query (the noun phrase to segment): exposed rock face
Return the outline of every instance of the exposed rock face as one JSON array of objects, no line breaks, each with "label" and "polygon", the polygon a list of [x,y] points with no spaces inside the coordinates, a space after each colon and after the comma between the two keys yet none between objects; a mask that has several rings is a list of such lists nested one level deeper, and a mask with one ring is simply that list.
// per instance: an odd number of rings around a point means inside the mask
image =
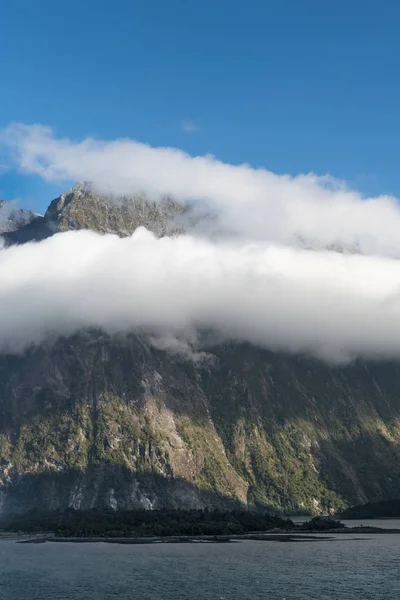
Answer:
[{"label": "exposed rock face", "polygon": [[173,219],[190,211],[190,205],[184,206],[167,197],[159,203],[151,202],[143,197],[117,197],[97,194],[89,183],[78,183],[68,191],[52,201],[44,216],[16,229],[11,230],[3,236],[6,244],[23,243],[34,240],[42,240],[56,233],[70,230],[89,229],[102,233],[115,233],[122,237],[130,235],[140,226],[144,226],[160,237],[180,232],[173,224]]},{"label": "exposed rock face", "polygon": [[40,217],[31,211],[23,209],[17,209],[3,200],[0,200],[0,234],[2,234],[15,231],[29,224]]},{"label": "exposed rock face", "polygon": [[[23,356],[0,356],[0,503],[4,512],[22,510],[35,506],[84,508],[95,506],[156,508],[249,505],[288,511],[327,510],[351,504],[400,496],[400,364],[357,364],[344,368],[331,368],[317,361],[268,352],[245,345],[229,344],[209,349],[214,360],[197,364],[150,347],[146,341],[135,335],[108,336],[99,331],[83,331],[76,335],[29,351]],[[44,217],[7,236],[8,243],[45,237],[56,231],[85,227],[127,235],[143,223],[160,235],[170,231],[169,218],[187,209],[168,200],[159,207],[141,199],[112,199],[98,195],[82,183],[52,202]]]}]

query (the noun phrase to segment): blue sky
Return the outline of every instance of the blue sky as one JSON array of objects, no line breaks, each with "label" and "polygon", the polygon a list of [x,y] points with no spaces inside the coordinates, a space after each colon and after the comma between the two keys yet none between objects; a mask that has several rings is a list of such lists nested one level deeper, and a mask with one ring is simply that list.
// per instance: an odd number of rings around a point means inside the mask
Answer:
[{"label": "blue sky", "polygon": [[[14,121],[54,126],[58,135],[79,139],[89,135],[106,139],[128,136],[150,144],[176,146],[192,154],[212,153],[225,162],[238,163],[245,162],[281,173],[314,172],[344,178],[366,194],[389,193],[400,195],[397,147],[400,127],[400,80],[397,72],[400,55],[400,4],[395,0],[187,0],[96,0],[57,2],[46,0],[2,0],[0,27],[1,85],[0,102],[0,128]],[[43,212],[50,199],[64,189],[64,184],[46,184],[36,176],[26,176],[11,170],[0,176],[0,198],[21,198],[22,204]],[[196,131],[183,131],[182,122],[195,123]]]}]

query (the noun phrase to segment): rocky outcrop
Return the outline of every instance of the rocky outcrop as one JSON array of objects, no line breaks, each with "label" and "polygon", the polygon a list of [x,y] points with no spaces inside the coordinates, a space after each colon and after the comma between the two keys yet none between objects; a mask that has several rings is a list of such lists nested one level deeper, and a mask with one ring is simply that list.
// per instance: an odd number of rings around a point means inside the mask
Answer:
[{"label": "rocky outcrop", "polygon": [[25,226],[31,223],[35,220],[41,217],[29,210],[15,208],[12,204],[10,204],[3,200],[0,200],[0,235],[3,234],[16,231]]},{"label": "rocky outcrop", "polygon": [[122,237],[130,235],[140,226],[144,226],[158,236],[175,234],[181,232],[181,227],[175,221],[191,212],[191,206],[179,204],[169,197],[165,197],[158,203],[152,202],[143,196],[125,197],[98,194],[90,184],[81,182],[51,202],[44,216],[35,219],[17,228],[8,230],[3,236],[6,245],[42,240],[56,233],[71,230],[88,229],[102,233],[114,233]]}]

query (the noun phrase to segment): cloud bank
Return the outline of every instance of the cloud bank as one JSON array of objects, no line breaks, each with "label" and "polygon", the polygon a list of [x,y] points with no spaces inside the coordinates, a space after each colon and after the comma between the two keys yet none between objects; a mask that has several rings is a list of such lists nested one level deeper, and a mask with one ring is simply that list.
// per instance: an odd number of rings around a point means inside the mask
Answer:
[{"label": "cloud bank", "polygon": [[2,351],[22,351],[31,343],[38,343],[52,335],[67,335],[84,327],[100,327],[109,332],[140,330],[161,339],[185,337],[188,332],[205,329],[216,331],[222,338],[250,342],[267,348],[308,353],[334,362],[346,361],[356,356],[397,356],[400,351],[400,268],[393,259],[339,254],[332,252],[311,252],[265,244],[215,244],[188,236],[157,239],[142,227],[130,237],[121,239],[113,235],[104,236],[88,231],[62,233],[39,243],[32,243],[0,251],[0,347]]},{"label": "cloud bank", "polygon": [[24,173],[37,174],[49,181],[91,180],[102,190],[122,194],[145,193],[155,200],[168,193],[178,200],[199,199],[217,213],[225,229],[234,234],[253,240],[265,240],[291,244],[302,238],[316,247],[339,242],[346,245],[359,245],[363,252],[400,257],[400,210],[397,198],[386,196],[366,198],[330,177],[318,177],[312,174],[295,176],[277,175],[262,168],[256,169],[246,165],[237,166],[221,162],[211,156],[192,157],[177,149],[164,147],[156,148],[128,139],[101,141],[89,138],[76,142],[66,139],[58,139],[49,127],[14,124],[0,132],[0,145],[13,163]]},{"label": "cloud bank", "polygon": [[[332,179],[306,175],[294,177],[276,175],[263,169],[225,164],[212,157],[193,157],[173,148],[153,148],[131,140],[104,142],[89,139],[79,142],[56,138],[50,129],[39,126],[14,125],[0,133],[0,145],[22,172],[39,174],[46,180],[90,179],[102,190],[120,194],[144,193],[155,199],[168,193],[180,200],[201,200],[214,210],[229,236],[210,239],[205,233],[158,239],[141,227],[128,239],[86,231],[61,233],[41,242],[0,249],[0,352],[19,352],[50,337],[71,334],[84,327],[100,327],[110,333],[132,331],[146,333],[154,345],[184,352],[191,348],[197,357],[196,331],[213,331],[223,340],[246,341],[269,349],[303,353],[337,363],[346,362],[356,357],[375,358],[399,358],[400,352],[400,211],[397,199],[384,196],[366,199]],[[359,246],[364,254],[339,253],[326,250],[327,245],[338,243]],[[299,238],[313,244],[314,251],[299,248]]]}]

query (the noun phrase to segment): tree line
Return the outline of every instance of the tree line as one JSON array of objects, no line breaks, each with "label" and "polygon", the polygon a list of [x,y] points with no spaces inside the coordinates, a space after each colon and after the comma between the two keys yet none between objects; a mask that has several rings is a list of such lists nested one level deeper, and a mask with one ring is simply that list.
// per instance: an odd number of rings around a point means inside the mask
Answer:
[{"label": "tree line", "polygon": [[33,510],[21,515],[15,515],[9,518],[1,524],[3,530],[13,532],[39,533],[50,532],[56,536],[67,537],[127,537],[217,535],[238,535],[257,531],[262,532],[274,529],[286,530],[293,529],[294,525],[291,520],[271,515],[267,513],[259,514],[238,510],[227,512],[216,510],[140,510],[118,511],[107,509],[75,510],[69,507],[68,509],[49,512],[44,513],[38,510]]}]

